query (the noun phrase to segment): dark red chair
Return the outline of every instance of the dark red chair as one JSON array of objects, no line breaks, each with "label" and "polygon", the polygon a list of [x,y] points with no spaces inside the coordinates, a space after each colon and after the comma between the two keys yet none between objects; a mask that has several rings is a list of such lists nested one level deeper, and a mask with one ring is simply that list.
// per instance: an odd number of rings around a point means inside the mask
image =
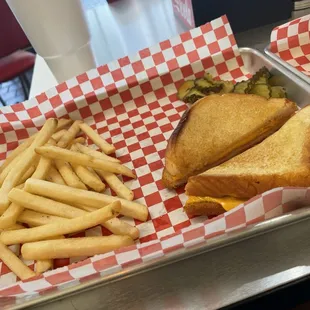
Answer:
[{"label": "dark red chair", "polygon": [[[35,62],[35,54],[31,53],[24,49],[30,47],[30,43],[9,7],[8,6],[5,0],[0,0],[0,72],[0,83],[4,83],[17,77],[19,77],[26,99],[28,98],[30,87],[30,82],[24,73],[33,67]],[[4,106],[5,104],[4,100],[0,97],[0,101]]]}]

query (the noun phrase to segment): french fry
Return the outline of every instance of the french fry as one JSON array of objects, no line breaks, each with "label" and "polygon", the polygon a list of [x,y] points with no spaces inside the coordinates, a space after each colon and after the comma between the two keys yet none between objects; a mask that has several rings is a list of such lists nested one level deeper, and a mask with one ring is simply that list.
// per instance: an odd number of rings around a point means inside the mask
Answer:
[{"label": "french fry", "polygon": [[118,214],[121,209],[121,205],[119,201],[116,201],[106,207],[73,219],[69,219],[65,221],[58,221],[54,223],[32,228],[12,231],[5,231],[1,233],[0,237],[0,241],[6,245],[24,243],[38,241],[54,237],[55,236],[73,233],[93,227],[102,223],[114,217]]},{"label": "french fry", "polygon": [[44,146],[38,147],[36,149],[37,154],[53,159],[62,160],[71,163],[93,168],[96,169],[114,173],[119,173],[126,176],[134,178],[136,177],[132,171],[128,168],[120,164],[95,158],[93,156],[75,152],[57,147],[53,146]]},{"label": "french fry", "polygon": [[[83,210],[62,203],[46,198],[32,194],[26,192],[16,188],[11,190],[9,194],[9,198],[13,203],[14,204],[23,206],[23,207],[34,211],[69,219],[73,218],[87,214],[87,212]],[[134,239],[138,238],[139,234],[138,229],[122,221],[117,218],[114,218],[101,224],[109,230],[114,234],[119,235],[129,235]],[[5,227],[9,227],[13,223],[11,222]],[[92,212],[98,209],[92,208],[91,211]],[[18,215],[23,211],[22,208]],[[16,216],[14,224],[18,216]],[[1,216],[0,218],[0,224],[1,222]],[[11,208],[9,208],[6,212]]]},{"label": "french fry", "polygon": [[46,180],[59,184],[65,185],[66,184],[64,180],[61,175],[56,168],[52,165],[47,175]]},{"label": "french fry", "polygon": [[126,246],[132,245],[135,242],[128,236],[118,236],[113,235],[109,236],[88,237],[80,238],[71,238],[59,240],[49,240],[30,243],[24,244],[21,249],[22,256],[26,259],[41,259],[66,258],[82,256],[92,256],[98,254],[102,254]]},{"label": "french fry", "polygon": [[[87,212],[83,210],[73,207],[69,205],[46,198],[32,194],[26,192],[22,190],[14,188],[9,192],[9,199],[14,203],[10,206],[15,205],[15,204],[34,211],[69,219],[74,218],[87,214]],[[101,224],[109,230],[114,234],[119,235],[129,235],[134,239],[138,238],[139,234],[138,229],[122,221],[117,218],[113,219],[115,218]],[[17,216],[15,218],[15,222],[9,222],[9,224],[5,227],[8,227],[16,222]],[[91,211],[92,212],[98,209],[92,208]],[[21,209],[19,216],[23,210]],[[0,228],[6,228],[4,227],[0,226]],[[1,222],[1,216],[0,218],[0,224]],[[9,208],[6,212],[11,208]]]},{"label": "french fry", "polygon": [[52,137],[57,143],[60,139],[67,131],[66,129],[63,129],[53,134]]},{"label": "french fry", "polygon": [[17,219],[24,209],[23,207],[17,204],[13,203],[11,203],[6,211],[1,215],[0,220],[0,229],[5,229],[11,227],[16,223]]},{"label": "french fry", "polygon": [[59,160],[55,160],[55,164],[60,174],[64,180],[66,184],[72,187],[73,187],[86,190],[87,188],[84,184],[75,173],[70,165],[66,162]]},{"label": "french fry", "polygon": [[[22,197],[21,192],[25,195],[24,200],[27,203],[29,195],[31,195],[33,199],[32,205],[30,210],[34,210],[41,213],[41,217],[44,218],[43,222],[37,222],[33,225],[33,214],[30,214],[32,217],[30,220],[31,226],[39,226],[49,224],[54,222],[58,220],[65,219],[75,218],[97,210],[96,208],[89,207],[85,207],[85,210],[81,205],[81,209],[82,210],[78,209],[81,212],[75,212],[77,208],[76,208],[45,198],[31,194],[19,190],[15,191],[14,189],[10,192],[9,197],[17,197],[12,199],[14,201],[19,201],[20,204],[22,204]],[[135,227],[117,218],[113,218],[101,224],[104,227],[110,231],[114,234],[119,235],[129,235],[133,239],[137,239],[139,236],[139,230]],[[72,212],[67,212],[65,208],[59,210],[58,205],[59,203],[63,208],[63,205],[75,210]],[[58,218],[48,218],[43,216],[47,214],[52,214]],[[49,204],[52,208],[52,203],[54,203],[54,208],[52,212],[47,208]],[[21,215],[20,221],[23,221],[23,217]],[[44,201],[49,201],[45,204]],[[26,207],[25,203],[22,205]],[[37,213],[34,217],[38,216]],[[41,206],[44,204],[44,207]]]},{"label": "french fry", "polygon": [[21,158],[23,156],[23,152],[22,152],[19,154],[14,158],[12,160],[10,163],[10,165],[7,165],[2,171],[0,175],[0,185],[1,187],[5,179],[9,173],[10,171],[16,164]]},{"label": "french fry", "polygon": [[[133,200],[134,196],[133,192],[126,187],[118,178],[117,176],[109,172],[104,171],[100,170],[97,170],[97,172],[109,185],[116,193],[119,197],[129,200]],[[118,159],[111,157],[105,154],[92,149],[86,146],[79,144],[75,144],[75,145],[81,153],[88,155],[90,155],[98,159],[109,160],[115,162],[120,162]]]},{"label": "french fry", "polygon": [[[36,168],[35,164],[31,166],[20,181],[22,183],[19,187],[22,189],[24,186],[24,182],[32,175],[33,178],[41,179],[45,179],[45,177],[47,173],[51,163],[51,160],[43,157],[41,157],[37,166]],[[24,207],[20,204],[11,203],[8,208],[2,215],[0,218],[0,228],[6,228],[11,226],[15,224],[20,214],[24,211]],[[47,143],[48,144],[52,145],[56,144],[56,143],[51,137]]]},{"label": "french fry", "polygon": [[94,169],[88,167],[88,169],[92,174],[94,177],[101,181],[101,179],[95,171]]},{"label": "french fry", "polygon": [[47,176],[51,166],[52,162],[50,159],[43,157],[41,157],[37,166],[33,174],[32,175],[33,178],[40,179],[46,179]]},{"label": "french fry", "polygon": [[57,144],[57,146],[62,147],[60,148],[65,148],[74,140],[75,136],[79,133],[80,129],[79,124],[83,122],[79,120],[75,121],[74,122],[64,135],[61,137]]},{"label": "french fry", "polygon": [[25,208],[29,209],[33,211],[39,212],[51,215],[53,215],[65,218],[72,218],[84,215],[85,211],[60,202],[56,201],[43,197],[29,193],[19,189],[14,188],[10,192],[8,196],[10,201]]},{"label": "french fry", "polygon": [[96,210],[97,210],[97,208],[93,208],[93,207],[86,206],[79,204],[75,204],[75,207],[79,208],[88,212],[92,212]]},{"label": "french fry", "polygon": [[[33,178],[38,179],[42,179],[42,180],[46,179],[47,176],[49,171],[52,164],[52,160],[48,158],[44,157],[41,156],[39,160],[38,164],[35,171],[32,176]],[[51,138],[46,144],[47,145],[56,145],[56,141],[55,140]]]},{"label": "french fry", "polygon": [[73,120],[69,119],[58,119],[58,124],[56,129],[56,133],[57,132],[63,129],[68,127],[69,126],[73,123]]},{"label": "french fry", "polygon": [[33,271],[20,260],[13,252],[2,243],[0,241],[0,259],[7,265],[9,269],[13,272],[22,280],[24,280],[32,277],[36,275],[34,271]]},{"label": "french fry", "polygon": [[102,153],[98,151],[94,150],[87,146],[85,146],[79,143],[74,144],[77,146],[80,152],[86,154],[86,155],[90,155],[98,159],[106,160],[118,163],[120,163],[120,160],[116,158],[109,156],[104,153]]},{"label": "french fry", "polygon": [[[64,180],[66,184],[70,186],[83,189],[87,189],[85,185],[83,183],[74,172],[69,164],[61,160],[61,157],[60,160],[55,160],[55,163],[58,170],[60,174]],[[58,147],[66,148],[74,139],[80,130],[79,125],[82,121],[76,120],[71,126],[64,134],[57,143]]]},{"label": "french fry", "polygon": [[126,235],[131,237],[131,238],[135,240],[135,239],[139,238],[139,230],[135,227],[123,221],[118,218],[113,218],[101,224],[103,226],[111,232],[116,235]]},{"label": "french fry", "polygon": [[41,274],[48,270],[52,269],[53,267],[53,260],[51,259],[45,259],[43,260],[37,260],[35,266],[35,270],[36,274]]},{"label": "french fry", "polygon": [[[114,173],[124,175],[135,178],[135,174],[128,168],[120,164],[119,160],[107,155],[115,152],[115,148],[104,140],[89,126],[80,121],[50,119],[45,124],[42,129],[15,149],[0,168],[0,215],[0,257],[16,275],[22,279],[26,279],[35,275],[7,246],[13,244],[23,244],[22,250],[25,260],[34,255],[37,261],[35,267],[36,275],[53,268],[53,258],[64,258],[105,253],[134,243],[134,239],[139,238],[139,229],[115,217],[120,213],[143,221],[147,220],[148,212],[147,207],[133,201],[133,192],[124,185]],[[56,240],[59,236],[79,232],[97,225],[101,225],[113,233],[111,237],[91,237]],[[81,129],[104,153],[97,151],[83,145],[86,139],[82,137],[76,137]],[[120,198],[101,194],[105,187],[102,178],[107,182]],[[26,228],[18,223],[24,223],[33,228]],[[98,192],[88,191],[87,187]]]},{"label": "french fry", "polygon": [[[25,227],[16,223],[17,219],[19,216],[24,210],[24,208],[20,206],[13,203],[11,203],[6,211],[1,215],[0,220],[0,232],[3,230],[8,230],[10,227],[10,230],[20,229]],[[21,184],[14,188],[23,189],[24,185],[24,184],[25,183]],[[13,227],[17,227],[20,226],[20,228],[15,228]]]},{"label": "french fry", "polygon": [[80,165],[72,164],[71,165],[72,167],[77,176],[78,176],[83,183],[89,187],[97,192],[102,192],[105,188],[105,184],[100,180],[102,179],[98,179],[85,167]]},{"label": "french fry", "polygon": [[75,138],[69,145],[69,148],[73,145],[77,143],[81,144],[83,145],[86,141],[87,140],[83,137],[79,137]]},{"label": "french fry", "polygon": [[96,133],[90,126],[85,123],[80,123],[79,126],[80,128],[93,142],[95,144],[105,153],[109,155],[115,152],[115,147],[107,142]]},{"label": "french fry", "polygon": [[20,224],[15,224],[5,229],[0,229],[0,234],[2,231],[13,230],[23,229],[26,227]]},{"label": "french fry", "polygon": [[36,169],[36,163],[32,165],[31,165],[25,173],[17,183],[16,185],[19,185],[25,183],[25,181],[33,175]]},{"label": "french fry", "polygon": [[24,223],[32,227],[41,226],[53,223],[57,221],[66,221],[67,219],[60,217],[45,214],[29,210],[24,210],[20,215],[17,220],[19,222]]},{"label": "french fry", "polygon": [[[4,163],[0,168],[0,173],[9,165],[11,165],[11,163],[16,156],[17,156],[27,149],[32,143],[36,137],[37,133],[28,138],[15,149],[12,151],[6,159]],[[59,119],[58,122],[57,127],[55,131],[56,132],[70,125],[73,121],[69,119]]]},{"label": "french fry", "polygon": [[96,171],[108,184],[112,190],[116,193],[118,197],[128,200],[132,201],[134,198],[134,194],[126,185],[122,183],[116,175],[112,173],[100,170],[96,170]]},{"label": "french fry", "polygon": [[121,198],[105,195],[105,194],[87,191],[74,188],[49,182],[32,179],[28,179],[25,184],[24,190],[33,194],[47,197],[55,200],[64,202],[73,205],[83,205],[97,208],[101,208],[115,201],[120,201],[122,205],[121,214],[137,219],[141,221],[146,221],[148,216],[148,210],[146,206],[133,201],[128,201]]},{"label": "french fry", "polygon": [[58,124],[56,129],[56,133],[57,132],[70,126],[71,126],[74,121],[71,119],[62,118],[58,119]]},{"label": "french fry", "polygon": [[4,163],[0,168],[0,172],[1,174],[4,170],[6,168],[10,165],[13,164],[12,162],[14,159],[16,164],[16,162],[15,158],[25,151],[32,143],[34,141],[35,137],[35,135],[34,135],[27,139],[15,149],[12,151],[6,159]]},{"label": "french fry", "polygon": [[[105,189],[105,185],[101,180],[95,173],[96,172],[92,172],[86,167],[72,163],[71,165],[74,170],[74,171],[83,183],[97,192],[101,192]],[[78,150],[76,146],[72,145],[71,149],[72,151],[76,151]]]},{"label": "french fry", "polygon": [[[35,266],[35,270],[36,274],[41,274],[48,270],[52,269],[53,267],[53,259],[46,259],[42,260],[37,260]],[[53,240],[56,239],[63,239],[66,237],[62,236],[57,236],[59,237],[54,237]]]},{"label": "french fry", "polygon": [[14,188],[23,189],[25,184],[26,183],[21,183],[23,184],[20,184],[14,187]]},{"label": "french fry", "polygon": [[[139,230],[135,227],[123,221],[118,218],[112,218],[112,219],[101,224],[104,227],[114,234],[117,235],[126,235],[130,236],[134,240],[138,238],[139,236]],[[96,208],[90,207],[86,207],[81,205],[77,207],[79,207],[84,210],[88,212],[92,212],[96,210]]]},{"label": "french fry", "polygon": [[22,160],[19,160],[13,167],[5,179],[0,190],[0,213],[2,214],[7,209],[9,205],[9,201],[7,196],[9,192],[12,188],[16,186],[22,177],[33,163],[33,161],[36,157],[36,153],[34,151],[36,147],[44,145],[49,139],[54,132],[57,126],[57,119],[48,119],[42,128],[36,136],[32,144],[28,148],[23,155]]}]

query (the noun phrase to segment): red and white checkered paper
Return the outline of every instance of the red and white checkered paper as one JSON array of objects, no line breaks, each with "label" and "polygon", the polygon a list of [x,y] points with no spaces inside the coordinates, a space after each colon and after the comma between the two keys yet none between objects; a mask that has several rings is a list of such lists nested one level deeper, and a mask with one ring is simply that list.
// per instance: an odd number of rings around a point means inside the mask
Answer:
[{"label": "red and white checkered paper", "polygon": [[270,51],[295,68],[306,75],[310,77],[310,15],[306,15],[306,16],[299,18],[277,27],[272,30],[271,37]]},{"label": "red and white checkered paper", "polygon": [[[184,79],[199,77],[207,70],[212,74],[223,79],[236,80],[243,79],[249,76],[245,69],[229,24],[225,15],[214,21],[150,48],[146,48],[133,57],[126,57],[87,72],[69,80],[26,102],[2,108],[0,114],[1,136],[1,160],[24,139],[38,130],[48,117],[69,117],[73,119],[82,119],[93,127],[109,142],[115,144],[117,157],[137,173],[137,180],[123,179],[134,192],[136,200],[148,206],[149,216],[147,223],[125,219],[139,228],[141,236],[137,244],[115,251],[80,260],[57,260],[56,265],[61,267],[27,281],[19,281],[4,263],[0,263],[0,303],[17,303],[23,300],[82,283],[91,279],[104,277],[120,271],[127,267],[156,259],[179,249],[193,246],[203,242],[207,243],[210,238],[281,214],[292,209],[287,203],[292,200],[308,198],[310,192],[305,189],[277,189],[261,195],[221,216],[207,221],[205,217],[189,218],[182,208],[186,200],[183,188],[176,191],[165,189],[161,182],[161,178],[167,141],[187,107],[185,103],[178,100],[176,95],[178,87],[183,83]],[[86,231],[83,235],[99,235],[108,233],[99,226]],[[26,261],[27,266],[34,267],[34,261]]]}]

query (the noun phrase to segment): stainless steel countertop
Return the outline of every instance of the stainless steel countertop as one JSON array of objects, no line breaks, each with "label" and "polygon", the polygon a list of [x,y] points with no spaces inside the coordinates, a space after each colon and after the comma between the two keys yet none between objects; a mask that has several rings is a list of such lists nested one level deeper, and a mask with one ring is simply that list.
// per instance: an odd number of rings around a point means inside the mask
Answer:
[{"label": "stainless steel countertop", "polygon": [[[81,293],[35,307],[35,309],[53,310],[116,309],[212,309],[233,303],[257,294],[310,273],[310,241],[308,237],[310,232],[309,222],[298,223],[298,229],[293,226],[229,246],[216,251],[207,253],[142,274]],[[109,12],[114,16],[118,24],[114,30],[123,29],[121,36],[114,39],[118,42],[110,51],[100,51],[106,43],[104,38],[96,43],[95,50],[96,57],[99,63],[109,61],[110,54],[119,57],[136,51],[144,47],[154,44],[154,40],[160,41],[184,30],[179,22],[175,18],[168,6],[169,0],[127,0],[113,3],[112,8]],[[256,48],[262,51],[268,43],[271,31],[275,25],[269,25],[237,34],[236,38],[239,46],[247,46]],[[141,41],[138,33],[134,37],[129,36],[136,31],[130,20],[133,13],[145,17],[140,27],[146,22],[145,35]],[[152,21],[154,16],[164,16],[164,23],[169,31],[164,32],[163,28]],[[131,38],[132,45],[118,45],[120,38],[126,36]],[[97,15],[92,11],[103,1],[97,0],[88,1],[84,0],[94,7],[88,13]],[[310,10],[294,12],[293,18],[304,15],[309,14]],[[97,19],[92,22],[101,24]],[[136,6],[130,9],[130,4]]]}]

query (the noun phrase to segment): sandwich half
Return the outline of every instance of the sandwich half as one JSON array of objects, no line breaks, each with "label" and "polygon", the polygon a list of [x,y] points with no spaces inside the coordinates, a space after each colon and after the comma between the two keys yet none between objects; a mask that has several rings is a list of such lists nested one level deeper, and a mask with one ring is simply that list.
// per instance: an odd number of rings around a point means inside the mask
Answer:
[{"label": "sandwich half", "polygon": [[189,178],[186,188],[186,193],[189,197],[185,207],[186,212],[193,215],[215,215],[223,213],[236,206],[246,200],[273,188],[288,186],[297,187],[310,187],[310,106],[307,106],[297,113],[290,119],[275,133],[257,145],[222,164],[196,176]]},{"label": "sandwich half", "polygon": [[165,158],[165,167],[163,173],[162,180],[165,186],[169,188],[175,188],[186,183],[189,177],[200,173],[218,165],[237,155],[260,142],[267,137],[279,129],[296,111],[297,107],[295,103],[285,98],[274,98],[268,100],[261,96],[245,94],[225,94],[223,95],[216,94],[205,97],[198,101],[189,109],[184,113],[178,125],[170,137],[166,151]]}]

